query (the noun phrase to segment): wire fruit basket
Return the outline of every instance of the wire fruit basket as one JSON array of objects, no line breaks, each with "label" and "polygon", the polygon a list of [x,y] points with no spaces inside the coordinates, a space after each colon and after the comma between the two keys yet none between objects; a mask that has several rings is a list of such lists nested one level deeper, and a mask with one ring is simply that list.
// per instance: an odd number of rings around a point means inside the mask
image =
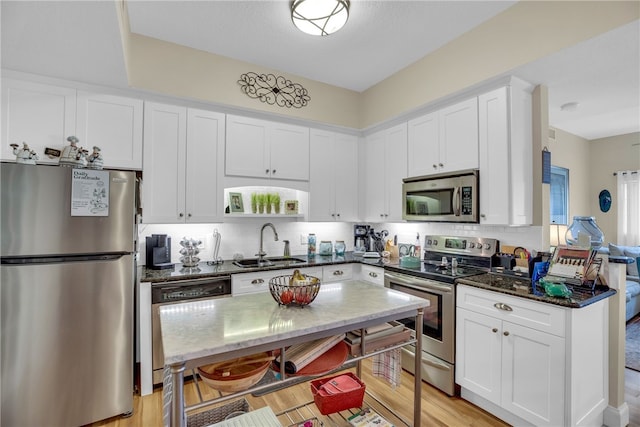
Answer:
[{"label": "wire fruit basket", "polygon": [[294,276],[290,275],[274,276],[269,282],[269,289],[272,296],[279,305],[297,305],[302,307],[310,304],[316,297],[320,289],[320,279],[316,277],[303,274],[304,280],[299,279],[293,280]]}]

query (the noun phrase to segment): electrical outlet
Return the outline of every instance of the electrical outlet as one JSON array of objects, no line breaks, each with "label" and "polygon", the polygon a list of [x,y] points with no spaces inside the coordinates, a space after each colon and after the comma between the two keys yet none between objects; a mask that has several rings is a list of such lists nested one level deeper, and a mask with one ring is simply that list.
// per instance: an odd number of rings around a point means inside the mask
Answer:
[{"label": "electrical outlet", "polygon": [[300,244],[302,245],[306,245],[307,243],[307,236],[306,236],[303,234],[301,234],[300,237]]}]

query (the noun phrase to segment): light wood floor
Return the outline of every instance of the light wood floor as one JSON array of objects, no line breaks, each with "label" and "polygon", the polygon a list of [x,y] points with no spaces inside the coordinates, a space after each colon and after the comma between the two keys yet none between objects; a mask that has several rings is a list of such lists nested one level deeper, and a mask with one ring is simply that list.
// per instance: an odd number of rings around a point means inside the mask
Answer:
[{"label": "light wood floor", "polygon": [[[508,425],[490,414],[458,397],[451,397],[423,382],[422,389],[422,426],[447,427],[491,427]],[[368,389],[384,398],[391,408],[407,420],[413,420],[413,375],[403,371],[402,383],[396,390],[392,389],[385,381],[370,375],[370,361],[366,359],[363,363],[363,379]],[[109,427],[162,427],[162,391],[158,387],[153,394],[142,397],[134,394],[134,414],[127,418],[117,417],[93,424],[90,427],[104,426]],[[246,396],[252,409],[256,409],[269,405],[276,414],[300,404],[313,400],[308,383],[304,383],[261,397]],[[630,415],[629,427],[640,427],[640,372],[625,369],[625,399],[629,407]],[[197,396],[193,382],[189,380],[185,388],[185,398],[188,405],[197,402]],[[332,418],[325,425],[349,426],[346,422]],[[215,395],[205,386],[201,386],[205,399]],[[280,417],[282,424],[286,426],[288,421],[285,417]]]},{"label": "light wood floor", "polygon": [[[505,426],[509,425],[458,397],[451,397],[423,382],[422,389],[422,426],[457,426],[482,427]],[[413,420],[413,375],[403,371],[402,382],[396,389],[392,389],[388,383],[371,375],[371,360],[363,360],[363,380],[369,390],[384,399],[392,409],[407,420]],[[114,427],[162,427],[162,391],[158,387],[151,396],[134,396],[134,415],[128,418],[118,417],[92,424],[91,427],[103,426]],[[277,414],[293,407],[314,400],[308,383],[303,383],[261,397],[245,396],[252,408],[257,409],[268,405]],[[189,380],[185,387],[185,398],[187,405],[197,403],[197,396],[193,382]],[[348,426],[347,422],[332,415],[330,420],[324,419],[325,425]],[[214,396],[207,386],[200,386],[205,399]],[[289,422],[284,416],[279,418],[283,425],[287,426]],[[381,408],[376,409],[385,416]]]}]

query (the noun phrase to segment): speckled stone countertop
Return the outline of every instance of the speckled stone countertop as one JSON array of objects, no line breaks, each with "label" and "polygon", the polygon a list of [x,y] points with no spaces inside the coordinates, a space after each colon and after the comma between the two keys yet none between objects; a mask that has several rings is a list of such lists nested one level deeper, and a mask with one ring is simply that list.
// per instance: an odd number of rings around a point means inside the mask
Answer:
[{"label": "speckled stone countertop", "polygon": [[329,265],[351,263],[364,263],[382,267],[390,261],[382,258],[364,258],[361,256],[355,256],[352,252],[348,252],[343,256],[322,256],[308,257],[305,255],[293,255],[292,258],[302,259],[306,261],[305,263],[297,263],[289,265],[282,265],[266,267],[246,268],[237,266],[230,260],[226,260],[222,263],[216,264],[210,264],[204,261],[200,262],[197,267],[184,267],[180,264],[175,264],[172,269],[156,270],[142,266],[139,270],[139,278],[140,282],[162,282],[193,279],[223,275],[294,268],[300,268]]},{"label": "speckled stone countertop", "polygon": [[553,297],[547,296],[542,288],[532,287],[529,279],[521,278],[516,286],[513,286],[512,280],[507,281],[499,274],[486,273],[486,274],[479,275],[458,279],[455,283],[463,284],[502,293],[521,297],[546,303],[572,308],[581,308],[607,298],[616,294],[616,290],[608,288],[607,286],[596,286],[594,292],[585,287],[578,287],[566,286],[573,291],[570,298]]},{"label": "speckled stone countertop", "polygon": [[257,293],[224,298],[165,305],[160,308],[160,318],[165,365],[185,363],[187,369],[221,360],[280,348],[284,346],[345,332],[408,316],[415,316],[418,309],[429,306],[430,301],[393,290],[360,281],[350,281],[324,284],[315,300],[308,306],[302,308],[297,306],[279,306],[269,293]]}]

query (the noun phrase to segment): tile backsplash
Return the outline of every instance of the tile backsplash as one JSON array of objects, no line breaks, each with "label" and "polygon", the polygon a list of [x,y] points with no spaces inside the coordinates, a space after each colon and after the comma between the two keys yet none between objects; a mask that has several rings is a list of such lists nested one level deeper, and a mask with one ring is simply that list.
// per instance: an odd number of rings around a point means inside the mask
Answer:
[{"label": "tile backsplash", "polygon": [[[145,237],[154,234],[168,234],[172,239],[172,262],[179,263],[181,246],[179,242],[184,237],[198,239],[203,242],[201,251],[199,255],[202,261],[213,260],[213,234],[216,229],[221,236],[219,256],[226,260],[238,255],[248,258],[255,257],[259,249],[260,230],[265,223],[272,222],[279,234],[279,241],[274,241],[273,231],[269,228],[265,228],[263,243],[267,256],[281,256],[284,250],[284,240],[290,240],[291,255],[302,255],[307,253],[306,237],[310,233],[315,233],[318,244],[322,240],[330,240],[335,244],[335,240],[344,240],[348,251],[352,251],[354,246],[353,227],[355,223],[341,222],[307,222],[276,218],[241,218],[231,222],[208,224],[142,224],[138,225],[139,243],[139,265],[145,264]],[[541,248],[542,236],[542,226],[516,227],[483,226],[476,224],[419,223],[388,223],[384,224],[371,224],[376,231],[387,230],[391,239],[396,234],[400,243],[413,243],[418,232],[422,240],[425,234],[433,234],[457,236],[470,236],[495,238],[505,245],[521,246],[534,251],[545,250]]]}]

